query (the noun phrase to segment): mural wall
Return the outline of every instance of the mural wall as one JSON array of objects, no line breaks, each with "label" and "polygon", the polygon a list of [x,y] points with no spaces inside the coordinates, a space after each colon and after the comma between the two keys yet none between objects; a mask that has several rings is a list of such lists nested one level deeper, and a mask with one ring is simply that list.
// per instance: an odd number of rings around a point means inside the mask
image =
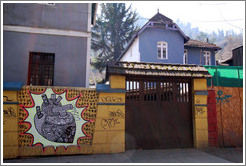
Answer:
[{"label": "mural wall", "polygon": [[3,140],[3,159],[11,158],[35,156],[58,155],[88,154],[109,153],[115,153],[124,152],[125,148],[125,134],[124,130],[125,126],[125,91],[103,87],[102,89],[98,88],[96,89],[73,87],[66,88],[61,87],[21,86],[21,87],[9,90],[4,89],[4,93]]},{"label": "mural wall", "polygon": [[56,153],[58,148],[63,148],[65,152],[71,147],[76,147],[81,150],[82,145],[92,145],[92,141],[95,125],[95,121],[97,110],[98,93],[94,90],[86,89],[66,89],[58,88],[50,89],[52,88],[33,87],[25,86],[18,94],[18,98],[20,106],[19,111],[19,147],[32,146],[38,146],[45,152],[46,148],[51,147],[53,148],[53,152]]},{"label": "mural wall", "polygon": [[239,146],[239,147],[243,145],[243,88],[231,87],[216,87],[218,86],[212,88],[215,90],[216,105],[217,117],[218,139],[219,146],[224,147],[234,147]]}]

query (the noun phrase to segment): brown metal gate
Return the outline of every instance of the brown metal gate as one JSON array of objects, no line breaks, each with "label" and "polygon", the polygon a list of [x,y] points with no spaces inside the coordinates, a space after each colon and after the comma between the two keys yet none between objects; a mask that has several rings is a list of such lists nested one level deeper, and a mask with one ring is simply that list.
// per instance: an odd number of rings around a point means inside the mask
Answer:
[{"label": "brown metal gate", "polygon": [[146,77],[138,78],[126,77],[126,150],[133,149],[151,149],[174,148],[188,148],[193,147],[192,115],[191,108],[191,79],[173,79],[162,77],[156,78]]}]

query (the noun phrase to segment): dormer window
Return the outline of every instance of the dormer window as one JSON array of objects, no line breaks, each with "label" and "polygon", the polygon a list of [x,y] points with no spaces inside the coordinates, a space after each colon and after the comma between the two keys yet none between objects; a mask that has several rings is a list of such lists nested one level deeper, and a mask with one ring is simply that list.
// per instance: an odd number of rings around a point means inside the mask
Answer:
[{"label": "dormer window", "polygon": [[157,43],[157,58],[160,59],[168,59],[168,43],[163,41],[161,41]]}]

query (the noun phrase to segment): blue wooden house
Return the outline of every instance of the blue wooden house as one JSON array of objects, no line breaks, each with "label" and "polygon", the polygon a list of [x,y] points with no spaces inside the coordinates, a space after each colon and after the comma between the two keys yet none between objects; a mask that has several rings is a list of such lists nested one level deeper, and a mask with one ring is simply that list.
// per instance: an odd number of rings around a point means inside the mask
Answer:
[{"label": "blue wooden house", "polygon": [[191,39],[187,36],[184,33],[171,19],[165,16],[158,12],[158,13],[151,18],[136,34],[131,40],[126,48],[117,60],[120,61],[146,62],[159,63],[185,64],[208,65],[216,65],[215,58],[215,53],[221,48],[211,43],[194,40]]}]

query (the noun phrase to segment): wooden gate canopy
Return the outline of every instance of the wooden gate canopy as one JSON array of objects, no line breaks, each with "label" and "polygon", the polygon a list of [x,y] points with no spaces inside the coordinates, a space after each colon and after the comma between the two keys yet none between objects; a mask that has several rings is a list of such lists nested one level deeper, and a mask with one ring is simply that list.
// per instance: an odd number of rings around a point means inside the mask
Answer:
[{"label": "wooden gate canopy", "polygon": [[210,78],[212,77],[209,73],[207,69],[201,65],[193,65],[173,64],[154,63],[136,62],[110,62],[107,64],[106,73],[106,77],[107,79],[109,75],[115,74],[113,75],[128,75],[149,76],[162,76],[181,77],[200,78]]}]

